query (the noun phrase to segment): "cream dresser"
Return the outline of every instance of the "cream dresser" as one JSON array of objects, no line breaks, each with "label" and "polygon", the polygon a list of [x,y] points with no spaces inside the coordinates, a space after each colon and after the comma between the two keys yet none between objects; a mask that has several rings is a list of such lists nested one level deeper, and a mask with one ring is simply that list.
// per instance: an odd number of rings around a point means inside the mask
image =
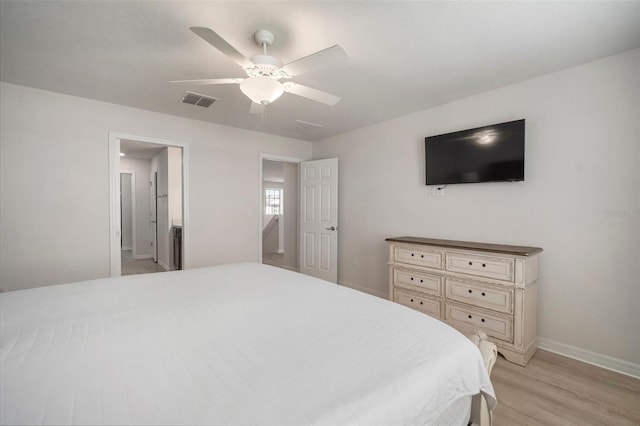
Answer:
[{"label": "cream dresser", "polygon": [[497,346],[499,351],[507,360],[525,366],[537,350],[537,334],[536,327],[538,258],[542,248],[408,237],[386,238],[389,243],[389,296],[391,300],[440,319],[464,333],[483,330]]}]

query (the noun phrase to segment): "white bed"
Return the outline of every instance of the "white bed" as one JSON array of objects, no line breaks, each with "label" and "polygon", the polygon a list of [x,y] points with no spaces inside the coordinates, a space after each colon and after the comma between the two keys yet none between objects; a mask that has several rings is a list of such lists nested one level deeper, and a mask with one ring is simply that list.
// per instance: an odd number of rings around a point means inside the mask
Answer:
[{"label": "white bed", "polygon": [[90,281],[0,294],[0,424],[70,424],[345,425],[396,425],[467,424],[471,395],[483,394],[490,410],[495,404],[494,392],[478,348],[461,334],[441,322],[397,304],[310,277],[267,266],[249,263]]}]

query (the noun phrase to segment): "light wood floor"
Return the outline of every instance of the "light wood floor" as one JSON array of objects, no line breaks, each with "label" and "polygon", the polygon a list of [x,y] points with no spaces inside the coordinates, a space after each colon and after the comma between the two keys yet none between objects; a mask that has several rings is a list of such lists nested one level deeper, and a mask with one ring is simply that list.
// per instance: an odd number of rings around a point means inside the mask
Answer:
[{"label": "light wood floor", "polygon": [[498,398],[498,405],[494,411],[493,426],[539,425],[640,425],[640,380],[564,357],[539,349],[536,354],[525,368],[507,361],[500,356],[492,372],[491,378]]},{"label": "light wood floor", "polygon": [[133,259],[131,250],[123,250],[121,253],[121,275],[127,275],[144,274],[158,272],[165,272],[164,268],[157,263],[154,262],[153,259]]}]

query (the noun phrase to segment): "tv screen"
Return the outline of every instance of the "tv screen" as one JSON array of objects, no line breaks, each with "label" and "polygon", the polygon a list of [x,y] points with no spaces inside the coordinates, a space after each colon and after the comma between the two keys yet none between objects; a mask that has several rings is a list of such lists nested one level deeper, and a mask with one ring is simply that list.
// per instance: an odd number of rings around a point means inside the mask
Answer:
[{"label": "tv screen", "polygon": [[525,119],[444,134],[425,138],[426,176],[426,185],[432,185],[467,183],[512,181],[524,181],[524,161]]}]

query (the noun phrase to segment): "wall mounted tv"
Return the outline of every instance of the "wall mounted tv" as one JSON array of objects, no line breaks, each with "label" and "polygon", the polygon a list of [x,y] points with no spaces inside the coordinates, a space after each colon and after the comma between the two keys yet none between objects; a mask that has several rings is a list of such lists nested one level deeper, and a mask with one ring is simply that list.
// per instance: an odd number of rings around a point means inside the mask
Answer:
[{"label": "wall mounted tv", "polygon": [[437,185],[467,183],[512,181],[524,181],[524,163],[525,119],[444,134],[425,138],[426,178],[426,185]]}]

